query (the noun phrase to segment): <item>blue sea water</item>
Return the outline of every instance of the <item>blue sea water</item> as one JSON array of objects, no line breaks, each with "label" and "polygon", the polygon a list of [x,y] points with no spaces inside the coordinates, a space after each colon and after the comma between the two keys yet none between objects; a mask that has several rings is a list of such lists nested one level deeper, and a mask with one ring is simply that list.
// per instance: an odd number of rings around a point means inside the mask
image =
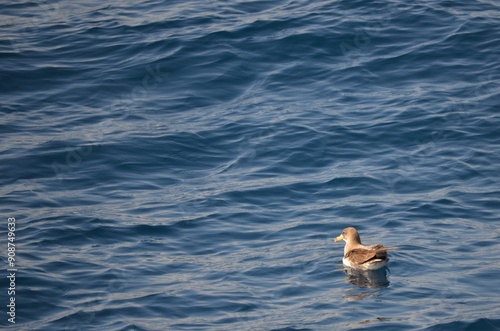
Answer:
[{"label": "blue sea water", "polygon": [[[500,225],[500,2],[489,0],[427,1],[308,0],[298,1],[154,1],[67,2],[4,1],[0,6],[0,191],[0,244],[3,267],[0,284],[0,326],[11,330],[500,330]],[[371,273],[353,273],[342,268],[343,245],[330,241],[349,225],[358,229],[364,242],[396,246],[387,268]],[[15,295],[8,295],[8,218],[16,218]],[[8,321],[9,298],[15,297],[15,324]]]}]

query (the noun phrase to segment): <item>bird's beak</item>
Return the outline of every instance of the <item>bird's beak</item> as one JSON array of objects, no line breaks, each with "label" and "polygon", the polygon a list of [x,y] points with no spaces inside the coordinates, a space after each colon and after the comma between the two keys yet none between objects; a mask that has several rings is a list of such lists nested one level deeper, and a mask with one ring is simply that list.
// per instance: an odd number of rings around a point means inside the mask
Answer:
[{"label": "bird's beak", "polygon": [[338,236],[339,237],[334,238],[334,242],[336,242],[340,241],[344,239],[343,235],[342,234]]}]

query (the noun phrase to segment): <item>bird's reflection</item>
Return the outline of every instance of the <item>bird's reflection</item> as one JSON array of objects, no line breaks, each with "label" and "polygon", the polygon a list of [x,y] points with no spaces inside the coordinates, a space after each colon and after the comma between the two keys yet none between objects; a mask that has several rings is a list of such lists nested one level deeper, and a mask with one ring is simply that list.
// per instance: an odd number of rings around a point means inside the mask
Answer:
[{"label": "bird's reflection", "polygon": [[385,267],[375,270],[362,270],[354,269],[344,266],[344,272],[348,275],[344,278],[347,283],[354,285],[360,288],[380,289],[381,288],[388,287],[390,283],[387,277],[389,273],[389,268]]},{"label": "bird's reflection", "polygon": [[358,301],[370,296],[377,296],[379,291],[375,291],[382,288],[388,287],[390,283],[387,277],[389,273],[389,269],[386,267],[376,270],[358,270],[343,266],[342,269],[346,275],[345,279],[346,283],[354,285],[359,289],[357,290],[354,288],[348,289],[346,293],[343,296],[344,300],[349,301]]}]

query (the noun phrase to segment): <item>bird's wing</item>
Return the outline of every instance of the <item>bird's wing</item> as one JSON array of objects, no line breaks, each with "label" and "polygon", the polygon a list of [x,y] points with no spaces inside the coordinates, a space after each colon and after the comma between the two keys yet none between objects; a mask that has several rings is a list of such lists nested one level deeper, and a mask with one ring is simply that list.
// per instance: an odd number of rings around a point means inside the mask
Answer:
[{"label": "bird's wing", "polygon": [[362,264],[368,262],[373,259],[383,259],[387,258],[387,249],[383,247],[384,246],[379,244],[369,247],[371,248],[357,248],[351,250],[345,254],[345,258],[356,264]]}]

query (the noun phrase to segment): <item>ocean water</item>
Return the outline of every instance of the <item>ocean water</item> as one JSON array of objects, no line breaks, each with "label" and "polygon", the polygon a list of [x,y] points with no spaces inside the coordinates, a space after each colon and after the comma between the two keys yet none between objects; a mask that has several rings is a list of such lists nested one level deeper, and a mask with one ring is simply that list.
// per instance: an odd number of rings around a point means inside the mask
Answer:
[{"label": "ocean water", "polygon": [[[0,242],[2,262],[0,288],[0,326],[8,330],[500,330],[500,3],[492,0],[426,1],[309,0],[299,1],[87,1],[80,3],[50,1],[4,1],[0,6],[0,191]],[[343,244],[331,242],[347,225],[357,227],[364,242],[396,246],[387,268],[371,273],[352,273],[342,267]],[[9,292],[11,268],[15,270],[15,294]],[[14,298],[15,323],[7,305]],[[15,230],[8,227],[8,218],[15,218]]]}]

